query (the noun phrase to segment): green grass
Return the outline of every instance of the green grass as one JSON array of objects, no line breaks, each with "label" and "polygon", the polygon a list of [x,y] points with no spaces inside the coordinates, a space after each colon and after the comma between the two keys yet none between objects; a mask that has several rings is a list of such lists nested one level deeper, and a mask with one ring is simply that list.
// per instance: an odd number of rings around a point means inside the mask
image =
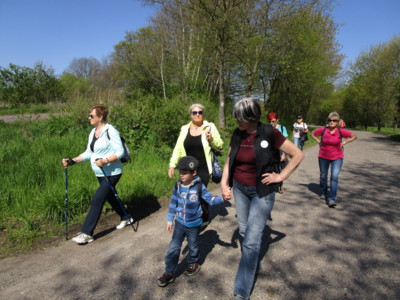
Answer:
[{"label": "green grass", "polygon": [[63,103],[59,102],[53,102],[55,103],[43,104],[24,104],[17,107],[12,107],[4,105],[0,105],[0,116],[4,115],[25,114],[48,113],[53,113],[60,112],[61,109],[65,106]]},{"label": "green grass", "polygon": [[393,132],[393,128],[382,127],[380,131],[378,131],[377,127],[371,127],[373,126],[369,127],[368,126],[367,130],[363,127],[357,127],[356,129],[358,130],[373,132],[375,133],[384,135],[389,137],[394,140],[399,141],[400,141],[400,135],[399,131],[396,133]]},{"label": "green grass", "polygon": [[[0,177],[2,181],[0,188],[0,257],[28,248],[37,240],[52,236],[62,236],[64,232],[65,212],[65,170],[61,164],[61,158],[69,156],[75,156],[83,152],[86,146],[87,136],[90,129],[71,126],[73,120],[68,116],[50,118],[45,121],[21,121],[9,124],[0,122]],[[120,197],[127,205],[144,202],[150,198],[158,198],[169,194],[174,182],[167,177],[168,159],[163,158],[153,148],[133,152],[131,162],[125,165],[124,173],[118,185],[118,192]],[[89,163],[82,163],[69,168],[68,172],[69,220],[71,225],[82,222],[87,213],[91,198],[98,185]],[[110,209],[108,205],[104,209]]]}]

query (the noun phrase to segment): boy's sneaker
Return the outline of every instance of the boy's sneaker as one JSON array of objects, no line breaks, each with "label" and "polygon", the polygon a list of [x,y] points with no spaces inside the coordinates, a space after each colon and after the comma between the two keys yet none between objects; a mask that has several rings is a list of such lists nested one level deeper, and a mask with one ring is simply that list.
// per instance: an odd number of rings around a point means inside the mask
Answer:
[{"label": "boy's sneaker", "polygon": [[188,265],[186,269],[184,274],[187,276],[192,276],[196,274],[201,268],[201,266],[197,263],[192,263]]},{"label": "boy's sneaker", "polygon": [[328,202],[328,206],[331,208],[335,208],[336,206],[336,202],[332,200],[329,200]]},{"label": "boy's sneaker", "polygon": [[81,245],[89,243],[94,241],[93,237],[89,235],[82,233],[76,236],[77,237],[72,238],[72,241],[76,242],[77,244],[81,244]]},{"label": "boy's sneaker", "polygon": [[159,278],[158,277],[157,284],[158,286],[163,287],[167,286],[170,283],[174,282],[175,278],[175,275],[172,273],[169,274],[165,273]]},{"label": "boy's sneaker", "polygon": [[122,229],[129,225],[133,224],[134,222],[133,218],[128,218],[130,219],[122,220],[120,224],[116,226],[116,229]]}]

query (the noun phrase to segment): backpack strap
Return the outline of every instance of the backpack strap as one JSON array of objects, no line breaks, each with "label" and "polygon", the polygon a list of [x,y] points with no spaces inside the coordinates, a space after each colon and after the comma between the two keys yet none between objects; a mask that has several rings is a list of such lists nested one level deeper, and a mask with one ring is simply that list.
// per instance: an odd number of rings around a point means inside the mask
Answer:
[{"label": "backpack strap", "polygon": [[323,144],[323,138],[327,129],[327,127],[325,126],[322,132],[321,136],[321,140],[319,146],[321,147]]},{"label": "backpack strap", "polygon": [[198,195],[200,202],[204,201],[202,197],[202,182],[200,181],[201,182],[197,184],[198,186]]}]

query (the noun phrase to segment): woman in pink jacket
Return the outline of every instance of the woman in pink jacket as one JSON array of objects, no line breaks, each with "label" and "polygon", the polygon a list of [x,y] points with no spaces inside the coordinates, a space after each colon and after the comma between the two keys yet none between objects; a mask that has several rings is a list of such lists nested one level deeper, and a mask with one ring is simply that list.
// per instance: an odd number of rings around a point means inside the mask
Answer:
[{"label": "woman in pink jacket", "polygon": [[[320,176],[320,197],[326,200],[328,206],[332,208],[336,207],[336,198],[338,186],[338,177],[342,167],[344,155],[343,148],[345,145],[355,140],[357,136],[345,129],[339,128],[338,124],[340,119],[338,112],[331,112],[328,117],[328,125],[317,129],[311,134],[312,138],[320,144],[319,158]],[[331,164],[330,189],[328,193],[327,181],[328,171]],[[322,137],[319,139],[316,137],[318,136]]]}]

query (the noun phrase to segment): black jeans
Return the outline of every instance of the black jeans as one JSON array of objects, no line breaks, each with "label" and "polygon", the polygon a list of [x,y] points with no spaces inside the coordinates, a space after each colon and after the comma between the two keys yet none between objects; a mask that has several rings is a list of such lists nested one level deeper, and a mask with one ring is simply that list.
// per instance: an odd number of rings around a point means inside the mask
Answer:
[{"label": "black jeans", "polygon": [[[106,201],[108,201],[121,218],[121,220],[130,218],[129,214],[125,216],[120,203],[116,199],[105,177],[97,177],[98,181],[100,185],[93,196],[89,212],[81,228],[81,232],[88,235],[92,235],[102,212],[103,207]],[[117,175],[108,177],[114,189],[120,178],[121,178],[122,174]]]}]

